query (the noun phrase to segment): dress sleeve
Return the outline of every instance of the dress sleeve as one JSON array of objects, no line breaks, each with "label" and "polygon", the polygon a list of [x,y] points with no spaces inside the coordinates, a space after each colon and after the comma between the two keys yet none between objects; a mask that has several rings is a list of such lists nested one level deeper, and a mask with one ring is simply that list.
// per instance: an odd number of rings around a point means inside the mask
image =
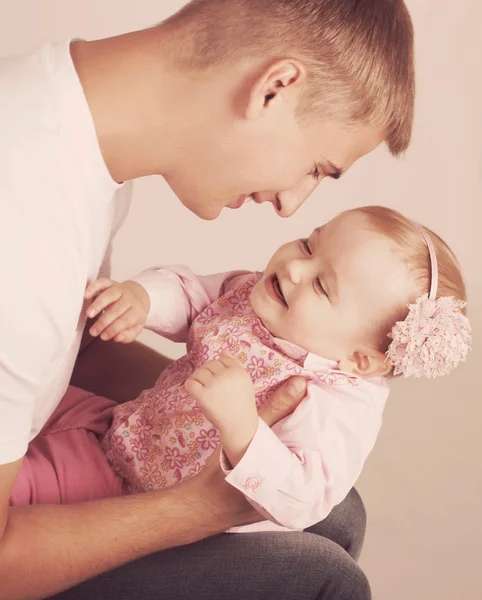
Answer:
[{"label": "dress sleeve", "polygon": [[187,266],[172,266],[148,269],[132,279],[142,285],[148,293],[150,298],[150,308],[145,327],[175,342],[185,342],[190,327],[195,318],[206,308],[221,296],[225,294],[235,282],[248,273],[244,271],[236,271],[205,276],[196,275]]}]

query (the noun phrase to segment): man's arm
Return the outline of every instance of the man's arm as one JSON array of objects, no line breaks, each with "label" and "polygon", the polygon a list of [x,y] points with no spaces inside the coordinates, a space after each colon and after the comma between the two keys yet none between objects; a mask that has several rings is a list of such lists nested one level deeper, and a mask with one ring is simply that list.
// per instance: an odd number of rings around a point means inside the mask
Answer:
[{"label": "man's arm", "polygon": [[97,338],[91,338],[86,327],[83,340],[84,349],[78,356],[71,379],[71,384],[96,394],[110,399],[120,403],[134,399],[145,389],[152,387],[159,376],[171,361],[138,341],[126,345],[113,342],[104,342]]},{"label": "man's arm", "polygon": [[[219,463],[219,452],[216,452],[200,474],[170,489],[79,504],[54,506],[46,505],[8,508],[8,501],[21,462],[0,467],[0,523],[5,524],[3,535],[0,540],[0,600],[32,600],[44,598],[122,564],[156,551],[189,543],[222,532],[235,525],[252,523],[260,519],[241,494],[225,482]],[[262,417],[270,426],[291,412],[304,396],[304,389],[295,396],[289,381],[263,408]]]},{"label": "man's arm", "polygon": [[252,522],[256,520],[255,514],[236,491],[224,482],[218,466],[215,461],[197,477],[168,490],[78,504],[54,506],[44,505],[10,508],[4,497],[12,487],[19,464],[0,466],[0,481],[4,484],[2,492],[3,506],[3,521],[7,517],[5,529],[0,542],[0,596],[1,600],[34,599],[46,597],[105,571],[155,551],[193,542],[204,537],[218,533],[239,522]]},{"label": "man's arm", "polygon": [[8,512],[9,499],[11,495],[15,481],[21,468],[22,460],[19,460],[12,463],[0,466],[0,540],[1,540],[6,531]]}]

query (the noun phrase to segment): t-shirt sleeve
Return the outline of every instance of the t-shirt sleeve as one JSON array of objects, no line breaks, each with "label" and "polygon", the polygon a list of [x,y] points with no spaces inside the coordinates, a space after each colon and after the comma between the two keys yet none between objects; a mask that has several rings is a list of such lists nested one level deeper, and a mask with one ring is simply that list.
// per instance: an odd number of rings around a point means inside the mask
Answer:
[{"label": "t-shirt sleeve", "polygon": [[55,324],[55,315],[34,297],[22,294],[22,290],[16,289],[14,302],[9,295],[1,293],[0,305],[0,464],[6,464],[17,460],[24,456],[28,446],[35,408],[40,396],[49,391],[49,377],[55,369],[56,348],[60,342]]},{"label": "t-shirt sleeve", "polygon": [[[66,251],[63,238],[53,240],[46,237],[47,229],[43,227],[45,219],[40,219],[29,230],[16,237],[4,235],[0,243],[0,254],[2,261],[0,304],[0,465],[18,460],[25,454],[29,441],[47,419],[59,401],[68,384],[69,371],[75,350],[75,344],[83,308],[83,292],[86,284],[76,275],[74,251]],[[10,227],[19,224],[12,218]]]}]

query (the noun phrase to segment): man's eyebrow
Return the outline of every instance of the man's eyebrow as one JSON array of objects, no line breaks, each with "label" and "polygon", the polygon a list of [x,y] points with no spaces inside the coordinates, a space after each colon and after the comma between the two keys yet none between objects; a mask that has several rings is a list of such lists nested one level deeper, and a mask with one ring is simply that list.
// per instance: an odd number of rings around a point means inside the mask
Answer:
[{"label": "man's eyebrow", "polygon": [[335,165],[335,164],[328,160],[325,161],[330,170],[330,173],[328,173],[328,176],[334,179],[339,179],[343,173],[343,169],[342,168]]}]

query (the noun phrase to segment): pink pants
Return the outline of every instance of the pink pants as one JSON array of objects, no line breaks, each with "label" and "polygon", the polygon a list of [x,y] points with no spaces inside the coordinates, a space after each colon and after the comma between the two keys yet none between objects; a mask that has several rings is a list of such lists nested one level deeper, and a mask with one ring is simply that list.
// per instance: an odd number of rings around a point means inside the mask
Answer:
[{"label": "pink pants", "polygon": [[[10,499],[10,506],[22,506],[34,504],[66,504],[119,496],[129,493],[127,487],[112,469],[98,441],[107,431],[110,426],[115,402],[75,387],[70,386],[57,408],[38,436],[30,443]],[[228,533],[259,531],[287,531],[284,527],[267,521],[255,524],[231,528]]]},{"label": "pink pants", "polygon": [[112,412],[115,402],[75,387],[70,386],[61,402],[41,432],[30,444],[10,499],[10,505],[17,506],[36,504],[66,504],[123,495],[123,483],[115,474],[111,468],[100,445],[99,440],[107,431],[110,425]]}]

